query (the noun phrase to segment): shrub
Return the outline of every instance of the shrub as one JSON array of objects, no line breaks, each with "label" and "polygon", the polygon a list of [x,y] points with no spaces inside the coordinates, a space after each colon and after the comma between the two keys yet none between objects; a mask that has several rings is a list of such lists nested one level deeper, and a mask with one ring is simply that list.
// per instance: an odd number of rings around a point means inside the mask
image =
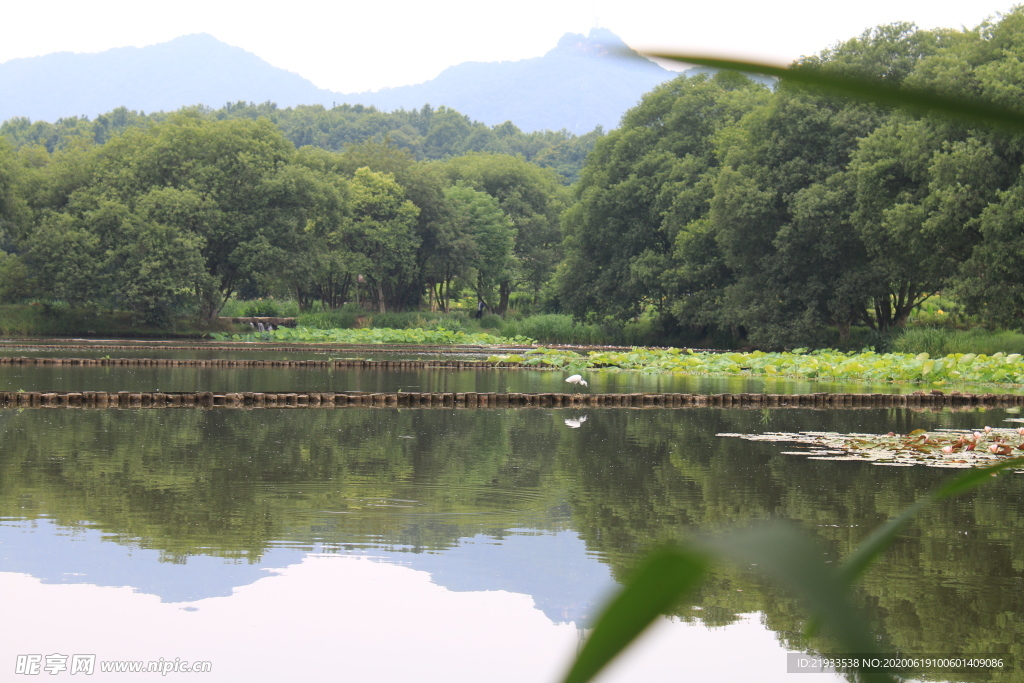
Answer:
[{"label": "shrub", "polygon": [[481,318],[479,322],[481,329],[487,329],[491,330],[496,329],[501,329],[505,321],[501,316],[494,314],[489,314]]},{"label": "shrub", "polygon": [[280,317],[281,313],[277,302],[270,300],[258,300],[249,303],[244,310],[244,317]]}]

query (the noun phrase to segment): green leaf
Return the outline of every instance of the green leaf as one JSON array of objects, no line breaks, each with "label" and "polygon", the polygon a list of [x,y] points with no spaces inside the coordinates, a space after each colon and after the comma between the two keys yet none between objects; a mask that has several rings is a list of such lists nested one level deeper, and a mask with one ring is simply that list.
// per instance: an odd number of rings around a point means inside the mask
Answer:
[{"label": "green leaf", "polygon": [[838,581],[845,586],[850,586],[876,558],[886,550],[899,532],[916,514],[933,501],[932,496],[926,496],[905,509],[897,516],[889,520],[879,528],[875,529],[839,567],[837,577]]},{"label": "green leaf", "polygon": [[992,476],[1005,469],[1024,467],[1024,457],[1002,461],[989,467],[974,469],[956,478],[932,494],[932,500],[939,501],[958,495],[985,482],[990,481]]},{"label": "green leaf", "polygon": [[717,59],[694,55],[670,54],[657,53],[646,56],[691,64],[735,71],[768,75],[828,92],[884,105],[900,107],[922,113],[934,113],[948,116],[972,123],[1024,131],[1024,110],[905,88],[898,88],[871,80],[849,76],[836,76],[806,67],[791,68],[746,61]]},{"label": "green leaf", "polygon": [[[806,534],[788,524],[771,522],[750,529],[716,538],[710,542],[710,547],[744,566],[752,565],[803,600],[815,620],[827,627],[842,652],[870,654],[878,654],[877,644],[866,622],[847,600],[848,592],[830,566],[825,564],[821,548]],[[860,670],[861,680],[893,682],[894,678],[886,672],[874,670]]]},{"label": "green leaf", "polygon": [[957,477],[936,491],[917,501],[898,515],[874,531],[843,563],[839,569],[839,580],[845,585],[850,586],[863,572],[889,545],[902,528],[910,521],[912,517],[929,504],[963,493],[985,482],[990,481],[992,476],[1007,468],[1024,466],[1024,457],[1004,461],[988,467],[974,469]]},{"label": "green leaf", "polygon": [[705,554],[684,547],[663,550],[655,553],[630,578],[601,615],[571,669],[565,678],[563,683],[583,683],[590,680],[662,613],[667,610],[687,592],[693,589],[706,573],[709,562]]}]

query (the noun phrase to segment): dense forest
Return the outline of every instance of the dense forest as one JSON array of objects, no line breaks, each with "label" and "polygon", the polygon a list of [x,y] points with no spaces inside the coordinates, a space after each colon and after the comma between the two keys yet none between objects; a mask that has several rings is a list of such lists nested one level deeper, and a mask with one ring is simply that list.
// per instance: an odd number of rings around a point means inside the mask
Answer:
[{"label": "dense forest", "polygon": [[[280,108],[270,101],[260,105],[237,101],[214,111],[203,107],[188,108],[180,112],[213,121],[266,119],[272,122],[295,147],[313,146],[339,153],[351,145],[371,141],[385,143],[407,152],[416,160],[438,160],[475,152],[513,155],[558,172],[570,183],[576,180],[587,155],[603,132],[600,127],[584,135],[575,135],[564,130],[524,133],[510,121],[489,127],[450,108],[425,105],[418,110],[385,112],[372,107],[344,104],[327,109],[321,105]],[[0,124],[0,135],[17,148],[41,146],[51,153],[86,140],[99,146],[130,128],[156,125],[176,115],[162,112],[144,114],[121,107],[91,120],[84,116],[63,118],[54,123],[15,117]]]},{"label": "dense forest", "polygon": [[[488,128],[446,108],[386,114],[362,107],[279,109],[270,104],[144,115],[121,109],[93,120],[65,119],[53,124],[13,118],[2,125],[0,148],[0,298],[6,301],[51,300],[125,308],[151,323],[165,323],[178,313],[214,317],[231,295],[273,293],[294,298],[303,306],[337,307],[356,295],[377,310],[444,309],[463,292],[472,292],[501,315],[519,290],[533,306],[595,322],[649,318],[680,339],[719,331],[760,346],[822,345],[862,327],[882,333],[904,326],[915,307],[936,292],[953,298],[984,324],[1018,328],[1024,311],[1023,149],[1019,135],[828,95],[782,82],[774,91],[733,72],[678,78],[651,91],[609,134],[523,133],[510,123]],[[969,30],[919,30],[911,24],[885,25],[796,63],[795,68],[868,78],[888,85],[1018,106],[1024,89],[1024,9]]]},{"label": "dense forest", "polygon": [[[608,314],[626,317],[653,308],[677,325],[731,327],[766,345],[823,344],[830,326],[842,336],[857,324],[882,332],[904,325],[916,304],[939,291],[953,296],[982,322],[1019,328],[1024,305],[1021,271],[1022,150],[1019,135],[967,126],[956,121],[832,97],[783,83],[772,94],[730,74],[703,81],[672,82],[656,90],[625,117],[622,126],[597,143],[565,218],[566,256],[557,277],[562,306],[575,315]],[[1019,67],[1024,51],[1024,13],[1020,10],[970,31],[921,31],[906,23],[881,27],[801,62],[796,68],[864,78],[894,86],[1019,107],[1024,74]]]},{"label": "dense forest", "polygon": [[[558,221],[568,197],[567,178],[526,158],[572,154],[569,148],[588,141],[564,134],[524,135],[511,125],[488,129],[445,109],[398,115],[348,109],[275,112],[275,108],[237,105],[213,112],[186,110],[166,116],[144,117],[122,110],[92,121],[64,120],[55,125],[13,120],[3,125],[9,141],[2,149],[3,227],[2,296],[9,301],[28,299],[61,300],[75,305],[108,304],[132,310],[147,324],[167,324],[177,312],[214,317],[232,294],[274,292],[295,298],[304,307],[315,301],[330,309],[349,300],[357,284],[375,310],[400,310],[420,306],[426,298],[447,306],[454,279],[477,291],[495,311],[504,312],[514,287],[538,289],[548,280],[558,260],[561,237]],[[498,148],[508,141],[516,154],[487,151],[464,153],[474,135]],[[427,124],[402,139],[401,118]],[[319,143],[297,147],[284,131]]]}]

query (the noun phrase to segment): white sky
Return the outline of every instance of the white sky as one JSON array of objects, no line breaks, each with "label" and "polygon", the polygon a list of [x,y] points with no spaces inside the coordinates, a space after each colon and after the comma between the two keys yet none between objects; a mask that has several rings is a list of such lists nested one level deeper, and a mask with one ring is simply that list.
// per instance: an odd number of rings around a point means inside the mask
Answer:
[{"label": "white sky", "polygon": [[444,67],[467,61],[516,60],[543,55],[566,32],[586,33],[595,23],[616,33],[635,49],[670,49],[694,53],[737,56],[786,63],[861,33],[866,28],[896,21],[911,21],[923,28],[970,28],[1015,4],[1009,0],[992,0],[976,4],[959,0],[860,0],[833,4],[816,0],[735,0],[729,3],[670,0],[519,0],[499,3],[476,0],[386,0],[376,3],[360,0],[266,2],[258,0],[178,0],[172,3],[140,3],[136,0],[55,0],[45,3],[5,3],[0,41],[0,62],[61,51],[96,52],[115,47],[150,45],[191,33],[207,32],[224,42],[253,52],[273,65],[301,74],[319,86],[344,93],[423,82],[436,76]]}]

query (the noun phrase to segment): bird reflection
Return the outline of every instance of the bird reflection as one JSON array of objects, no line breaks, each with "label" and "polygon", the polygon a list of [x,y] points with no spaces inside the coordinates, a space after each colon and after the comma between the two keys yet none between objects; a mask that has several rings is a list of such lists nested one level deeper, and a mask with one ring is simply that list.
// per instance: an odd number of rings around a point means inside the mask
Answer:
[{"label": "bird reflection", "polygon": [[571,428],[579,428],[587,419],[587,415],[583,415],[577,418],[569,418],[564,420],[565,424]]}]

